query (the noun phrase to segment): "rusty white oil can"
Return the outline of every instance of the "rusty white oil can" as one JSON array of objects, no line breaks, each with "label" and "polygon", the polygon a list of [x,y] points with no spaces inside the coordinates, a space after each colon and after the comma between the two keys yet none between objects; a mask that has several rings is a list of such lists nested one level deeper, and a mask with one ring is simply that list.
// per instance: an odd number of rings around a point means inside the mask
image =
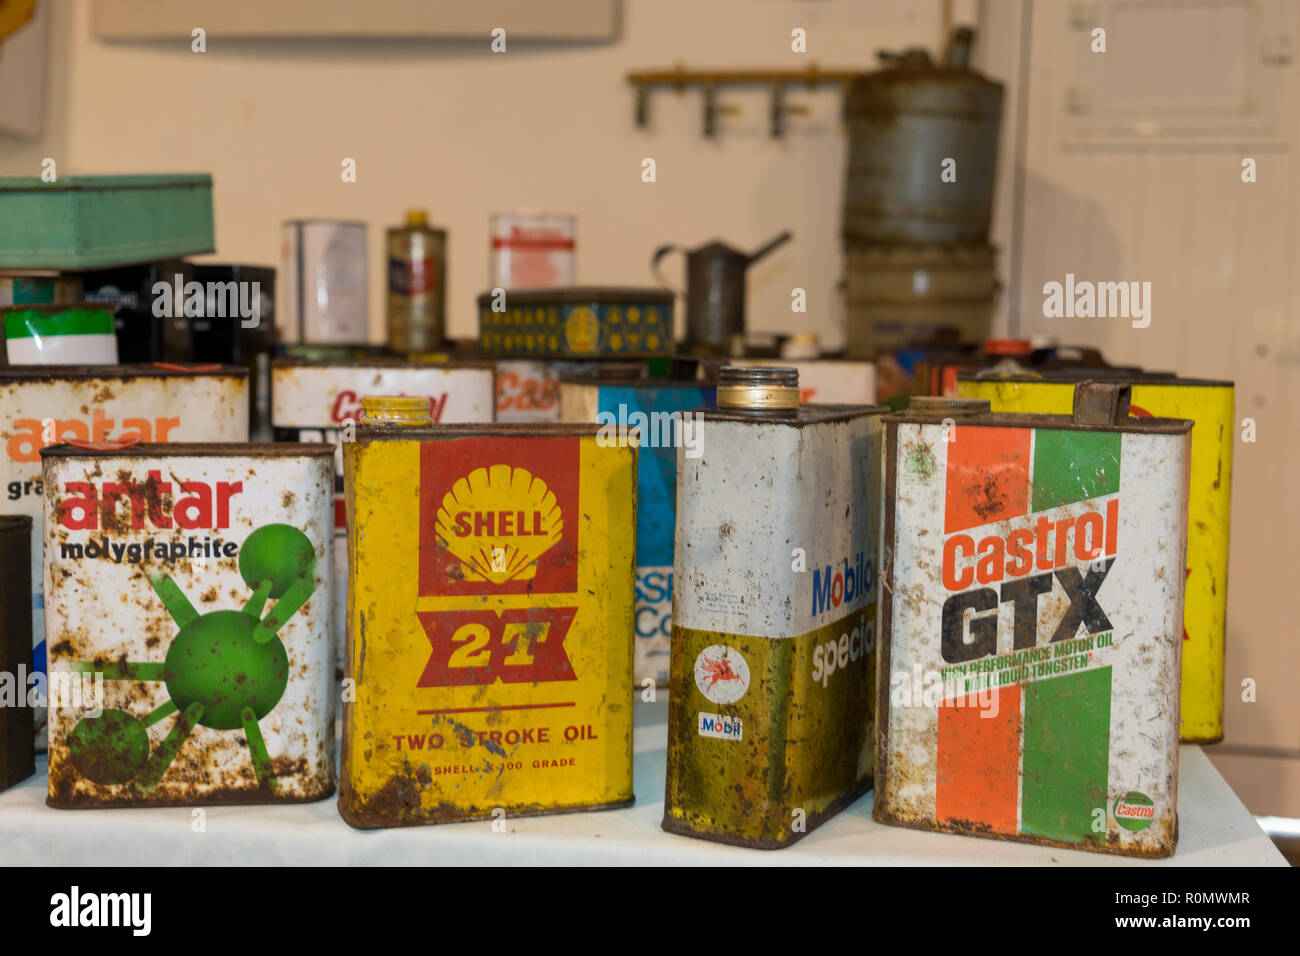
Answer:
[{"label": "rusty white oil can", "polygon": [[1033,843],[1151,857],[1169,856],[1176,847],[1180,666],[1191,421],[1129,417],[1128,385],[1085,381],[1075,391],[1074,416],[993,414],[986,399],[913,398],[909,411],[886,417],[885,492],[881,617],[880,716],[874,818],[885,823]]},{"label": "rusty white oil can", "polygon": [[794,369],[724,367],[719,371],[716,411],[704,411],[698,456],[678,448],[667,779],[663,829],[679,834],[768,850],[788,846],[851,803],[871,786],[874,754],[875,616],[879,535],[881,418],[886,409],[878,406],[799,406],[799,379]]},{"label": "rusty white oil can", "polygon": [[[156,362],[151,365],[11,367],[0,369],[0,441],[4,442],[0,463],[0,485],[5,491],[5,512],[31,516],[35,523],[31,537],[32,669],[43,678],[46,668],[44,608],[42,585],[43,493],[40,451],[44,446],[68,440],[104,441],[122,439],[149,442],[246,442],[249,437],[248,400],[248,371],[242,367],[211,365],[181,366]],[[35,706],[35,739],[38,750],[44,751],[46,738],[44,701]],[[29,700],[40,700],[44,693],[33,684]]]},{"label": "rusty white oil can", "polygon": [[272,423],[274,440],[292,442],[328,442],[336,445],[334,515],[335,527],[333,628],[337,673],[342,673],[345,641],[348,572],[343,484],[342,428],[360,421],[362,395],[428,396],[431,421],[438,423],[490,422],[494,420],[494,368],[490,363],[442,362],[432,364],[381,359],[362,361],[316,362],[279,358],[272,363]]},{"label": "rusty white oil can", "polygon": [[48,805],[58,808],[306,801],[324,798],[334,791],[333,675],[329,628],[332,569],[333,447],[323,444],[134,444],[127,442],[61,444],[44,450],[46,627],[50,656]]}]

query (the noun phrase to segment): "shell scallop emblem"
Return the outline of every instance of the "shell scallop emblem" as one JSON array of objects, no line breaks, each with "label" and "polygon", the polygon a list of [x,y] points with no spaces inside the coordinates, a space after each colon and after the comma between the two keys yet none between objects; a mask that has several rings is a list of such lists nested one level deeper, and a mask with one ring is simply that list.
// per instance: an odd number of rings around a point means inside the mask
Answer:
[{"label": "shell scallop emblem", "polygon": [[560,541],[563,530],[563,517],[555,495],[543,480],[524,469],[498,464],[476,469],[457,481],[443,499],[436,518],[436,533],[444,547],[460,561],[465,580],[500,584],[513,580],[529,580],[536,576],[539,558]]}]

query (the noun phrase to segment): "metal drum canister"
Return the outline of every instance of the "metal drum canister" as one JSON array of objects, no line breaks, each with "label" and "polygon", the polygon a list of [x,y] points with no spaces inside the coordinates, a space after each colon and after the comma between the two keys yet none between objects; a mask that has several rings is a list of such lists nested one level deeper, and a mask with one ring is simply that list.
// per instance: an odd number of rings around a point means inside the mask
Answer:
[{"label": "metal drum canister", "polygon": [[[1196,423],[1191,440],[1189,520],[1182,656],[1181,707],[1181,740],[1190,743],[1215,743],[1224,735],[1224,674],[1232,462],[1234,435],[1234,386],[1232,382],[1174,378],[1168,375],[1129,372],[1120,377],[1132,387],[1132,415],[1190,419]],[[958,395],[989,400],[994,412],[1062,413],[1069,410],[1075,381],[1092,374],[1079,372],[1007,377],[959,376]]]},{"label": "metal drum canister", "polygon": [[336,448],[334,494],[334,550],[333,627],[337,673],[343,673],[346,636],[348,577],[341,429],[349,422],[354,425],[361,420],[361,397],[370,393],[428,396],[428,413],[434,423],[491,422],[493,418],[494,371],[490,364],[448,363],[432,365],[380,359],[358,361],[312,362],[278,359],[272,363],[273,396],[272,425],[276,442],[328,442]]},{"label": "metal drum canister", "polygon": [[[43,490],[40,448],[70,439],[100,442],[109,440],[242,442],[248,440],[248,372],[238,367],[190,367],[166,364],[147,365],[11,367],[0,371],[0,441],[4,441],[0,464],[0,486],[5,493],[6,511],[33,517],[30,593],[35,670],[44,674],[46,661],[44,608],[42,584]],[[36,709],[36,747],[43,752],[46,740],[45,707]]]},{"label": "metal drum canister", "polygon": [[126,441],[66,444],[44,449],[46,634],[50,650],[49,807],[64,808],[291,802],[320,799],[334,792],[334,689],[329,627],[332,574],[332,446],[321,444],[140,444]]},{"label": "metal drum canister", "polygon": [[907,412],[885,417],[885,498],[882,572],[880,692],[882,700],[873,817],[882,823],[1054,846],[1150,857],[1170,856],[1177,841],[1178,713],[1190,421],[1128,417],[1129,389],[1113,382],[1086,382],[1076,388],[1073,416],[993,414],[985,400],[920,397]]},{"label": "metal drum canister", "polygon": [[989,336],[997,292],[996,249],[986,244],[952,245],[848,245],[845,249],[845,302],[847,317],[847,355],[856,358],[876,358],[881,351],[985,340]]},{"label": "metal drum canister", "polygon": [[881,406],[798,406],[798,379],[793,369],[724,367],[719,374],[717,410],[704,413],[702,455],[691,459],[679,448],[666,798],[663,829],[725,843],[770,849],[788,846],[851,803],[871,786],[874,754],[876,573],[879,543]]},{"label": "metal drum canister", "polygon": [[30,576],[32,518],[24,515],[2,515],[0,519],[0,590],[0,674],[10,682],[10,699],[0,692],[0,792],[34,774],[34,715],[28,697],[32,684],[31,604],[29,588]]},{"label": "metal drum canister", "polygon": [[[886,68],[864,75],[851,85],[844,100],[844,117],[848,127],[848,155],[843,234],[848,244],[982,244],[988,240],[1004,87],[966,68],[971,38],[969,33],[954,40],[946,65],[934,66],[925,51],[914,49],[889,57],[893,62]],[[952,176],[944,176],[947,161],[952,161]]]},{"label": "metal drum canister", "polygon": [[607,436],[631,427],[639,431],[637,468],[636,643],[634,678],[638,685],[648,679],[661,686],[667,684],[671,638],[677,447],[683,447],[688,457],[698,457],[703,451],[702,410],[715,406],[714,387],[700,383],[657,380],[588,380],[566,379],[561,382],[562,421],[569,422],[598,422]]},{"label": "metal drum canister", "polygon": [[355,702],[345,699],[340,815],[356,828],[372,828],[618,807],[632,802],[632,676],[637,453],[626,437],[602,442],[596,425],[432,425],[397,399],[367,397],[355,442],[344,443],[350,584],[347,674],[355,683]]}]

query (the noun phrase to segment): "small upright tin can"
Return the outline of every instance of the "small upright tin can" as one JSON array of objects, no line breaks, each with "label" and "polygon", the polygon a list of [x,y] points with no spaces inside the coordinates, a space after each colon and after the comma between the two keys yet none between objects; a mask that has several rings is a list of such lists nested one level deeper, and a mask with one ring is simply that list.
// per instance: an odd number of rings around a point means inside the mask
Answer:
[{"label": "small upright tin can", "polygon": [[334,791],[333,681],[329,639],[333,447],[323,444],[137,444],[127,441],[66,444],[44,449],[46,631],[50,654],[49,775],[48,806],[61,808],[287,802],[321,799]]},{"label": "small upright tin can", "polygon": [[[1188,539],[1182,661],[1181,738],[1184,742],[1206,744],[1221,741],[1224,733],[1224,682],[1232,459],[1236,434],[1233,382],[1178,378],[1168,375],[1129,371],[1118,377],[1132,386],[1132,415],[1192,419]],[[991,376],[963,375],[958,380],[958,395],[989,400],[994,412],[1068,413],[1075,383],[1090,373],[1059,372],[1036,375]]]},{"label": "small upright tin can", "polygon": [[30,541],[33,523],[31,517],[24,515],[0,515],[0,792],[35,773],[33,709],[28,705],[28,697],[33,687],[31,631],[30,570]]},{"label": "small upright tin can", "polygon": [[636,451],[624,435],[602,441],[596,425],[431,425],[426,407],[403,398],[366,397],[355,441],[344,444],[350,585],[347,672],[354,683],[355,700],[344,699],[341,816],[359,829],[618,807],[632,802],[632,682]]},{"label": "small upright tin can", "polygon": [[388,275],[387,316],[389,349],[399,354],[432,350],[444,346],[445,334],[447,232],[429,226],[425,210],[408,210],[405,225],[388,229],[386,236]]},{"label": "small upright tin can", "polygon": [[874,818],[884,823],[1062,847],[1152,857],[1172,855],[1177,840],[1178,712],[1190,421],[1129,417],[1129,390],[1120,382],[1081,382],[1074,394],[1074,416],[993,414],[986,400],[917,397],[907,412],[886,417],[880,693],[886,697],[879,726]]},{"label": "small upright tin can", "polygon": [[697,382],[677,382],[659,379],[602,380],[598,379],[565,379],[561,381],[562,420],[566,422],[597,422],[607,437],[632,427],[639,432],[638,452],[636,608],[635,615],[636,647],[634,677],[638,685],[650,680],[659,686],[667,685],[671,639],[677,448],[682,448],[687,458],[698,458],[703,450],[703,410],[715,406],[714,388]]},{"label": "small upright tin can", "polygon": [[283,306],[279,311],[278,341],[286,343],[326,344],[349,344],[366,342],[369,337],[367,223],[331,220],[285,220],[281,232],[279,293],[283,298]]},{"label": "small upright tin can", "polygon": [[788,846],[845,807],[871,786],[873,767],[875,613],[879,535],[881,406],[799,406],[798,376],[793,369],[722,367],[717,385],[717,410],[704,412],[701,456],[693,458],[678,448],[677,499],[665,831],[767,850]]}]

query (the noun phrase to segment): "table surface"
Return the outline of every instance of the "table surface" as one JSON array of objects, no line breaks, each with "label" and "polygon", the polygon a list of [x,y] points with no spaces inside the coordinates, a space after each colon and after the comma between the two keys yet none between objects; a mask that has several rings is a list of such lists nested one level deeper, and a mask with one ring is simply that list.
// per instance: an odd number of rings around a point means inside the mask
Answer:
[{"label": "table surface", "polygon": [[643,865],[1039,865],[1121,866],[1286,865],[1285,860],[1198,746],[1181,747],[1179,799],[1180,840],[1174,857],[1154,861],[890,827],[871,820],[872,794],[867,794],[793,846],[780,851],[747,850],[669,834],[661,831],[668,723],[665,695],[654,704],[638,703],[634,739],[636,804],[622,810],[509,819],[503,832],[493,832],[491,821],[372,831],[354,831],[338,815],[334,798],[308,804],[204,808],[202,832],[196,832],[194,808],[56,810],[45,807],[45,760],[39,757],[36,775],[0,795],[0,864],[15,865],[508,865],[512,864]]}]

